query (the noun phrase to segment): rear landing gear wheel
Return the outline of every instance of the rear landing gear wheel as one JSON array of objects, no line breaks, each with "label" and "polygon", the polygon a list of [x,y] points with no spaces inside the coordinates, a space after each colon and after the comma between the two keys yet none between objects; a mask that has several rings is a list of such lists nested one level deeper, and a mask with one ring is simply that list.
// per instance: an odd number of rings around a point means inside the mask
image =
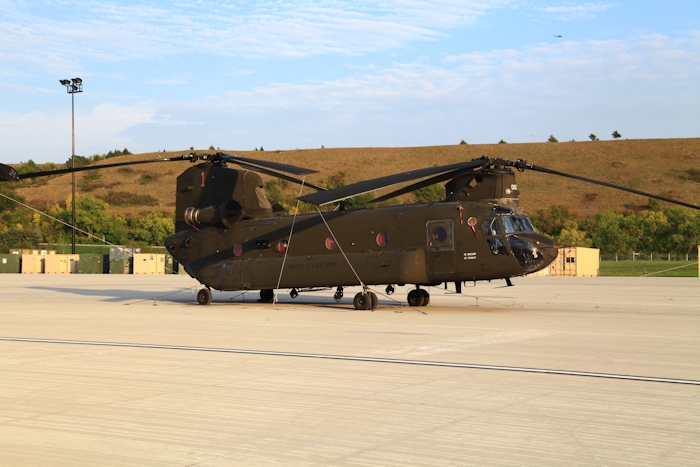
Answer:
[{"label": "rear landing gear wheel", "polygon": [[409,305],[414,307],[423,306],[424,296],[421,289],[414,289],[409,292],[407,300]]},{"label": "rear landing gear wheel", "polygon": [[334,295],[334,299],[336,302],[340,302],[340,301],[343,297],[344,293],[343,292],[343,287],[341,286],[339,286],[336,291]]},{"label": "rear landing gear wheel", "polygon": [[430,296],[427,290],[423,289],[418,289],[418,293],[419,291],[423,297],[423,301],[420,306],[427,306],[430,302]]},{"label": "rear landing gear wheel", "polygon": [[197,294],[197,301],[199,305],[208,305],[211,303],[212,299],[212,294],[210,290],[206,288],[202,288]]},{"label": "rear landing gear wheel", "polygon": [[378,298],[374,292],[368,292],[368,294],[370,298],[370,308],[371,310],[375,310],[377,308],[378,304]]},{"label": "rear landing gear wheel", "polygon": [[355,309],[360,310],[369,310],[371,306],[371,299],[369,295],[363,292],[358,292],[354,298],[353,302]]},{"label": "rear landing gear wheel", "polygon": [[274,298],[274,291],[271,289],[260,290],[260,297],[259,301],[265,303],[272,303]]}]

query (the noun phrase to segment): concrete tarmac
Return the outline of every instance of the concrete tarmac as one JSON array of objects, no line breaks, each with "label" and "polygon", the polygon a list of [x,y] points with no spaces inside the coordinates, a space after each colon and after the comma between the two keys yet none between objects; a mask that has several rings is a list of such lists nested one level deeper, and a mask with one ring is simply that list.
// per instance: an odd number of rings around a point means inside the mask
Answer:
[{"label": "concrete tarmac", "polygon": [[[182,350],[0,340],[0,465],[104,466],[417,465],[700,465],[700,386],[507,371]],[[294,301],[285,292],[276,306],[256,302],[257,293],[215,293],[212,306],[198,306],[194,298],[198,283],[186,276],[78,275],[0,275],[0,337],[152,344],[495,365],[700,380],[700,278],[592,278],[536,277],[514,279],[515,288],[498,281],[465,287],[462,294],[431,288],[431,306],[413,309],[405,305],[406,287],[381,300],[377,311],[355,311],[351,302],[358,289],[347,289],[342,303],[334,303],[331,291],[302,294]]]}]

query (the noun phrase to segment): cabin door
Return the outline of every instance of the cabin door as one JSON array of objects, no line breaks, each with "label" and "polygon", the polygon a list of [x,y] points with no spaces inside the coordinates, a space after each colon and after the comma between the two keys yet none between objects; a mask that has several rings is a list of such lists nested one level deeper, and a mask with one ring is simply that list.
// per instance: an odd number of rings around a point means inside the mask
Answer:
[{"label": "cabin door", "polygon": [[427,263],[428,273],[437,274],[451,273],[455,272],[456,266],[454,246],[454,224],[452,220],[447,219],[445,220],[434,220],[428,221],[426,225],[427,243]]}]

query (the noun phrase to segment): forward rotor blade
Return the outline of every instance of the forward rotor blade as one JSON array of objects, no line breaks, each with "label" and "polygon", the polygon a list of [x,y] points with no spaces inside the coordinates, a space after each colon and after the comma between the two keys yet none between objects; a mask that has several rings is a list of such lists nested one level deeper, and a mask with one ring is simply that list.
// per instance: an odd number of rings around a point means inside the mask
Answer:
[{"label": "forward rotor blade", "polygon": [[421,181],[391,192],[370,201],[371,203],[384,201],[426,187],[442,181],[454,178],[469,170],[467,169],[460,169],[444,173]]},{"label": "forward rotor blade", "polygon": [[524,167],[530,170],[557,175],[582,181],[608,187],[636,194],[687,207],[694,209],[700,210],[700,206],[695,205],[670,198],[649,193],[609,183],[574,175],[536,166],[529,164],[525,164]]},{"label": "forward rotor blade", "polygon": [[233,163],[246,162],[258,166],[265,167],[279,171],[290,173],[296,175],[302,175],[319,172],[318,171],[286,164],[279,163],[261,160],[251,159],[244,157],[220,153],[219,156],[221,160]]},{"label": "forward rotor blade", "polygon": [[241,167],[253,171],[262,173],[268,175],[294,183],[312,188],[318,191],[325,191],[326,189],[322,187],[316,185],[296,178],[261,167],[257,167],[246,163],[238,162],[236,163]]},{"label": "forward rotor blade", "polygon": [[4,164],[0,164],[0,181],[19,181],[19,177],[16,171],[13,167]]},{"label": "forward rotor blade", "polygon": [[299,200],[320,206],[340,201],[400,183],[442,173],[479,167],[489,164],[489,158],[479,158],[471,161],[437,167],[430,167],[392,175],[375,179],[369,180],[330,190],[306,195],[298,198]]},{"label": "forward rotor blade", "polygon": [[[79,167],[72,169],[62,169],[50,171],[35,172],[17,175],[15,171],[16,177],[11,177],[11,172],[8,172],[7,168],[14,170],[13,168],[0,163],[0,180],[11,180],[18,181],[24,179],[28,179],[54,175],[59,175],[68,173],[86,171],[125,166],[143,164],[163,162],[173,162],[177,161],[190,160],[190,156],[179,156],[174,158],[164,159],[159,159],[139,161],[135,161],[107,164],[100,165]],[[8,173],[10,178],[4,173]]]}]

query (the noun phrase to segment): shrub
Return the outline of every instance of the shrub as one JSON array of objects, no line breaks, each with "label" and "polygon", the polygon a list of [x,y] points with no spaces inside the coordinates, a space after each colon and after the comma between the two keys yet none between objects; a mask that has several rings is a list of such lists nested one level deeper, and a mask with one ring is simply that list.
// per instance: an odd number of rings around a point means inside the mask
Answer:
[{"label": "shrub", "polygon": [[559,141],[552,135],[551,134],[547,141],[548,142],[552,143],[556,143]]},{"label": "shrub", "polygon": [[87,171],[80,179],[77,184],[80,190],[84,192],[90,192],[96,189],[104,186],[101,175],[98,171]]},{"label": "shrub", "polygon": [[36,249],[41,241],[41,236],[38,232],[16,228],[11,228],[0,234],[0,245],[4,245],[5,247],[10,249],[15,248],[23,248]]},{"label": "shrub", "polygon": [[501,139],[498,143],[499,144],[508,144],[505,140]]},{"label": "shrub", "polygon": [[154,182],[160,178],[160,175],[149,171],[144,171],[141,175],[139,179],[139,183],[143,185]]},{"label": "shrub", "polygon": [[414,192],[417,201],[422,202],[442,202],[445,198],[445,187],[439,184],[434,184],[429,186],[425,187],[419,189]]},{"label": "shrub", "polygon": [[158,200],[149,194],[141,195],[129,192],[121,191],[115,191],[111,190],[105,195],[99,198],[109,204],[115,206],[158,206]]},{"label": "shrub", "polygon": [[464,139],[462,139],[459,144],[461,145],[465,145],[467,144]]}]

